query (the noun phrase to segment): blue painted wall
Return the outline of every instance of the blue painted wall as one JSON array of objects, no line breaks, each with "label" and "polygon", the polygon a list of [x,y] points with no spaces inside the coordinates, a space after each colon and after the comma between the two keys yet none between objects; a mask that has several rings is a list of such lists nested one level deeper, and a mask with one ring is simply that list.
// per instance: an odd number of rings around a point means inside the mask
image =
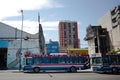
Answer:
[{"label": "blue painted wall", "polygon": [[0,40],[0,48],[8,48],[8,40]]},{"label": "blue painted wall", "polygon": [[46,45],[46,52],[47,54],[54,53],[59,53],[59,46],[58,42],[51,42],[47,44]]}]

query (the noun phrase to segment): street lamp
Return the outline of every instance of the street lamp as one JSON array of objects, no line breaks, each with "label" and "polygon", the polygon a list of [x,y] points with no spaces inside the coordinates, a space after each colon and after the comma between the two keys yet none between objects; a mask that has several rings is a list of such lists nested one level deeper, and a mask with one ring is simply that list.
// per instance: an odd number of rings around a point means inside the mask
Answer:
[{"label": "street lamp", "polygon": [[22,19],[20,20],[22,20],[21,31],[21,40],[20,47],[19,60],[19,72],[21,69],[21,61],[22,49],[22,43],[23,31],[23,10],[21,10]]}]

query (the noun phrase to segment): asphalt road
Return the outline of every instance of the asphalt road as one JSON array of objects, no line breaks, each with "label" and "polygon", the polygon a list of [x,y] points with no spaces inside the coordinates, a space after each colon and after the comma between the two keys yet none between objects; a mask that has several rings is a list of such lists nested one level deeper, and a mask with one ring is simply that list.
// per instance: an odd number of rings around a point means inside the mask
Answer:
[{"label": "asphalt road", "polygon": [[47,72],[33,73],[25,73],[17,71],[0,71],[0,80],[120,80],[120,74],[102,74],[87,72],[80,72],[74,73],[60,72]]}]

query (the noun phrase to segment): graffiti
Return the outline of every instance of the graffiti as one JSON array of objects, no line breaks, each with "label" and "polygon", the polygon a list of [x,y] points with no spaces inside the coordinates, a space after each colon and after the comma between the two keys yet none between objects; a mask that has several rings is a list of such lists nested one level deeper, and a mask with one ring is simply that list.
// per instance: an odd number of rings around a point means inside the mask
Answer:
[{"label": "graffiti", "polygon": [[12,68],[18,64],[20,59],[19,55],[21,55],[21,50],[20,47],[16,53],[16,59],[12,61],[12,62],[8,64],[8,68]]}]

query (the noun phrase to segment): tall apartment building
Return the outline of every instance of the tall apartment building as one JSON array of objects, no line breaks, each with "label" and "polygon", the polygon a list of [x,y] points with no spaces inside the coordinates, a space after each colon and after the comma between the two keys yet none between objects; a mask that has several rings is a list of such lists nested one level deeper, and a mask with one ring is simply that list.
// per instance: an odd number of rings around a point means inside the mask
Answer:
[{"label": "tall apartment building", "polygon": [[99,23],[103,28],[107,28],[108,33],[109,31],[110,43],[110,47],[112,51],[112,49],[116,49],[120,48],[120,5],[117,6],[112,9],[101,18],[100,18],[98,22],[99,22]]},{"label": "tall apartment building", "polygon": [[79,46],[78,33],[78,26],[76,21],[60,21],[59,24],[59,29],[58,27],[59,31],[59,40],[60,48],[60,52],[65,52],[65,50],[67,50],[69,48],[78,48]]}]

